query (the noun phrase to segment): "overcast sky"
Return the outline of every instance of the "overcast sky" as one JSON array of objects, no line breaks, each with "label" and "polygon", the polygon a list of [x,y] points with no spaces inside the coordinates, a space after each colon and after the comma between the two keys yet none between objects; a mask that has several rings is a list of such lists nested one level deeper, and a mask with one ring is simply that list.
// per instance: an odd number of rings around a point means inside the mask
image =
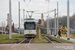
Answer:
[{"label": "overcast sky", "polygon": [[[33,11],[31,10],[38,12],[36,13],[47,12],[48,10],[48,2],[44,0],[30,0],[32,1],[28,0],[25,0],[25,2],[22,0],[11,0],[12,6],[11,4],[12,10],[12,19],[14,23],[18,23],[18,1],[20,1],[21,5],[21,9],[20,7],[21,11],[21,19],[23,19],[23,9],[25,9],[27,11]],[[0,24],[2,20],[3,21],[6,21],[7,17],[7,13],[9,13],[9,0],[0,0]],[[59,4],[59,16],[62,16],[67,15],[67,0],[58,0]],[[70,0],[70,16],[72,16],[75,12],[75,0]],[[57,0],[50,0],[49,5],[49,10],[55,10],[53,9],[57,8]],[[40,14],[33,14],[33,18],[34,18],[38,19],[42,17],[39,17],[42,15]],[[50,15],[50,16],[52,19],[54,14],[53,13],[55,12],[51,12]],[[46,19],[47,15],[48,14],[44,14],[44,19]],[[29,3],[29,1],[30,1],[30,2]]]}]

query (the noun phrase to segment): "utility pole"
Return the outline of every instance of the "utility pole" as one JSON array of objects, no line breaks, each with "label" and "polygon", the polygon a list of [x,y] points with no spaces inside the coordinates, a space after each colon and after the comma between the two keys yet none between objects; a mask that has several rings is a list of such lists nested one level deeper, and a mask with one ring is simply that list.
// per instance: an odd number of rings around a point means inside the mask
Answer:
[{"label": "utility pole", "polygon": [[12,39],[11,32],[11,0],[9,0],[9,39]]},{"label": "utility pole", "polygon": [[19,38],[20,36],[20,0],[19,2]]},{"label": "utility pole", "polygon": [[25,19],[25,9],[23,9],[23,19]]},{"label": "utility pole", "polygon": [[58,23],[59,25],[58,20],[58,0],[57,3],[57,38],[59,36],[58,33],[59,26]]},{"label": "utility pole", "polygon": [[26,15],[26,20],[27,18],[27,13]]},{"label": "utility pole", "polygon": [[70,40],[69,33],[69,0],[67,0],[67,40]]},{"label": "utility pole", "polygon": [[4,24],[4,31],[6,35],[5,28],[6,28],[5,25],[5,20],[3,26]]},{"label": "utility pole", "polygon": [[73,20],[73,29],[74,27],[74,18]]},{"label": "utility pole", "polygon": [[2,35],[3,33],[3,20],[2,22]]},{"label": "utility pole", "polygon": [[47,34],[49,34],[49,19],[47,15]]},{"label": "utility pole", "polygon": [[48,12],[47,23],[47,34],[48,34],[52,35],[51,34],[49,30],[49,17],[48,19],[49,15],[49,1],[51,0],[45,0],[48,1]]},{"label": "utility pole", "polygon": [[41,27],[40,29],[41,25],[41,20],[39,18],[39,40],[41,40]]},{"label": "utility pole", "polygon": [[55,36],[56,34],[56,8],[54,12],[54,18],[55,16],[54,20],[55,18]]}]

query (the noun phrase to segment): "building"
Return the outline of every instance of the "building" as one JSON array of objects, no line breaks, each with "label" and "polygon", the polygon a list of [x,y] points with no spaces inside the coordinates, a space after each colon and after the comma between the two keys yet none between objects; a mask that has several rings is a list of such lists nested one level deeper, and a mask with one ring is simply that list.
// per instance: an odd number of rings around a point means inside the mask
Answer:
[{"label": "building", "polygon": [[44,18],[43,20],[44,16],[43,18],[43,12],[41,15],[41,27],[44,27]]},{"label": "building", "polygon": [[7,15],[7,25],[9,25],[9,12]]}]

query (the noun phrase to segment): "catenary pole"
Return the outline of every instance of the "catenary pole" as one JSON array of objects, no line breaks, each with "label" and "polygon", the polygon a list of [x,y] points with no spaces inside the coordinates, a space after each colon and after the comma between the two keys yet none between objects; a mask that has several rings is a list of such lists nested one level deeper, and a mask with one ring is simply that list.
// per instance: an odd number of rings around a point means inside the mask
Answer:
[{"label": "catenary pole", "polygon": [[20,0],[19,2],[19,38],[20,36]]},{"label": "catenary pole", "polygon": [[55,25],[55,36],[56,34],[56,8],[54,12],[54,13]]},{"label": "catenary pole", "polygon": [[[5,20],[4,23],[4,33],[5,31],[5,27],[6,29],[5,24]],[[6,34],[6,33],[5,32],[5,34]]]},{"label": "catenary pole", "polygon": [[69,33],[69,0],[67,0],[67,40],[70,40]]},{"label": "catenary pole", "polygon": [[49,29],[49,25],[50,27],[49,22],[49,1],[51,0],[47,0],[48,2],[48,12],[47,23],[47,34],[50,34],[51,36]]},{"label": "catenary pole", "polygon": [[23,9],[23,21],[25,18],[25,9]]},{"label": "catenary pole", "polygon": [[9,39],[12,39],[11,32],[11,0],[9,0]]},{"label": "catenary pole", "polygon": [[58,0],[57,3],[57,38],[59,36],[58,33],[59,26],[58,23]]},{"label": "catenary pole", "polygon": [[3,33],[3,20],[2,22],[2,35]]}]

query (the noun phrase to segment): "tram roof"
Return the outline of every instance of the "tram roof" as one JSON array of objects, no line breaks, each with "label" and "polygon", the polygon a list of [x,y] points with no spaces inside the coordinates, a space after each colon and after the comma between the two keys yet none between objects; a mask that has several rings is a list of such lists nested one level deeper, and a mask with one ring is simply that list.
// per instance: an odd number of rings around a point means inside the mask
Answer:
[{"label": "tram roof", "polygon": [[23,19],[26,20],[36,20],[33,18],[26,18],[28,19]]},{"label": "tram roof", "polygon": [[25,21],[23,22],[36,22],[36,19],[32,18],[28,18],[23,20]]}]

